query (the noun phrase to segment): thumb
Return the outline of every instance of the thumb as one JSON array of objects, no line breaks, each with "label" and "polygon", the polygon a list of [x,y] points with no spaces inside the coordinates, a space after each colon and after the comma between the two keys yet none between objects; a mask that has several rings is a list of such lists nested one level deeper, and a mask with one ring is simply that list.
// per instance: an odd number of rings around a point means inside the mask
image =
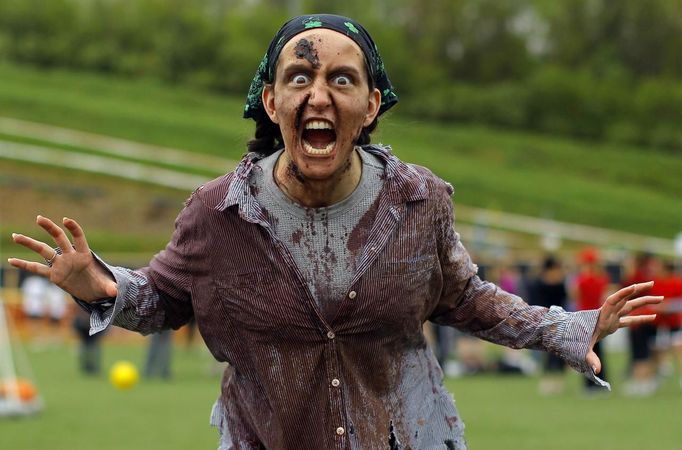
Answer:
[{"label": "thumb", "polygon": [[587,355],[586,357],[586,361],[589,367],[593,370],[595,374],[599,374],[601,371],[602,365],[601,367],[601,362],[599,358],[596,353],[592,350],[590,350]]},{"label": "thumb", "polygon": [[117,284],[113,281],[111,281],[106,285],[105,290],[108,297],[117,297],[118,290],[117,289]]}]

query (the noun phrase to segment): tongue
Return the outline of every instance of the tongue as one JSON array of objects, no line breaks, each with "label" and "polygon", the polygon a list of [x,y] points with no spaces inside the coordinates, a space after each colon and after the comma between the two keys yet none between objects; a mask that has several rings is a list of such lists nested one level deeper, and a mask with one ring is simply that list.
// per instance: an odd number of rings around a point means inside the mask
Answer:
[{"label": "tongue", "polygon": [[334,130],[324,129],[310,129],[304,131],[303,135],[303,139],[309,144],[313,147],[320,149],[325,148],[329,144],[335,141],[336,136]]}]

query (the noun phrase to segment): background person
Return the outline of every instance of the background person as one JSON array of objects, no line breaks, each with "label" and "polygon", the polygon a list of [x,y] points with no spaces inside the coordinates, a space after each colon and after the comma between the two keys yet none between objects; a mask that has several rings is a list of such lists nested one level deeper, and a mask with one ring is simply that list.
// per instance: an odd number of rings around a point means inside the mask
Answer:
[{"label": "background person", "polygon": [[674,370],[673,366],[677,365],[677,372],[680,376],[679,384],[682,389],[682,277],[676,273],[674,264],[670,261],[662,261],[655,266],[653,294],[666,297],[664,303],[659,306],[655,323],[656,327],[656,346],[655,350],[657,371],[660,376],[671,376]]},{"label": "background person", "polygon": [[[531,285],[530,294],[530,302],[533,304],[549,308],[556,306],[566,309],[568,300],[565,275],[559,259],[554,256],[546,256],[542,262],[540,273]],[[547,352],[544,356],[544,373],[539,386],[540,393],[547,395],[553,395],[563,392],[565,383],[564,377],[565,367],[566,366],[564,360],[557,356]]]},{"label": "background person", "polygon": [[[582,311],[596,309],[600,308],[606,298],[608,288],[610,281],[606,273],[603,269],[599,262],[599,253],[595,248],[587,247],[578,252],[578,272],[573,281],[572,291],[576,302],[576,309]],[[607,380],[606,375],[606,366],[604,356],[602,342],[595,343],[594,350],[602,362],[602,371],[600,375],[602,379]],[[585,388],[588,392],[592,392],[600,387],[590,380],[585,379]]]},{"label": "background person", "polygon": [[77,307],[73,319],[72,326],[79,340],[78,351],[78,365],[81,373],[90,376],[99,375],[101,372],[101,340],[106,332],[100,332],[90,335],[90,314],[86,311]]},{"label": "background person", "polygon": [[143,374],[147,378],[159,377],[165,380],[171,379],[172,346],[173,334],[172,330],[163,330],[152,334],[149,338],[149,344]]},{"label": "background person", "polygon": [[[624,394],[631,396],[645,396],[652,395],[658,388],[654,355],[654,347],[656,335],[656,325],[651,322],[635,324],[629,330],[630,358],[630,378],[624,387]],[[622,282],[622,286],[653,279],[656,260],[651,254],[642,253],[635,256],[632,267]],[[655,308],[645,306],[633,314],[655,314]]]}]

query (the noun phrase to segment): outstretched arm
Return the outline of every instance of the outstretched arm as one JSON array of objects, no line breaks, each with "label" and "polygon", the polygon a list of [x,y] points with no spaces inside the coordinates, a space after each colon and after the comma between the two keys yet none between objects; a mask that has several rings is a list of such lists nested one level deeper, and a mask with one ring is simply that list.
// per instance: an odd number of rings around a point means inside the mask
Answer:
[{"label": "outstretched arm", "polygon": [[15,258],[9,258],[8,262],[13,266],[43,276],[73,296],[87,302],[95,301],[104,298],[117,296],[117,285],[111,274],[100,265],[92,255],[84,233],[79,224],[74,219],[64,218],[62,222],[64,227],[69,231],[73,239],[73,244],[69,239],[64,230],[48,218],[39,215],[36,220],[37,224],[49,233],[57,247],[56,248],[46,243],[22,234],[12,234],[13,241],[33,251],[46,260],[42,263]]}]

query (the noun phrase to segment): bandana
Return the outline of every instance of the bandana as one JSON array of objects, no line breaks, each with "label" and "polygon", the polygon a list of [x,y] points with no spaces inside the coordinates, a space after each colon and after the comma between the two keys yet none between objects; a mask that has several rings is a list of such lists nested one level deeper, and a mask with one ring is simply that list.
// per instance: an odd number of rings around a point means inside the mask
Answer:
[{"label": "bandana", "polygon": [[391,108],[397,102],[398,98],[386,73],[383,61],[374,42],[366,30],[359,24],[351,19],[336,15],[321,14],[315,15],[298,16],[285,23],[272,40],[260,64],[251,84],[247,97],[243,117],[253,119],[265,113],[261,96],[264,85],[273,82],[276,64],[281,51],[285,44],[296,35],[309,29],[320,28],[330,29],[343,34],[352,39],[362,50],[369,73],[374,82],[375,87],[381,92],[381,103],[379,115]]}]

